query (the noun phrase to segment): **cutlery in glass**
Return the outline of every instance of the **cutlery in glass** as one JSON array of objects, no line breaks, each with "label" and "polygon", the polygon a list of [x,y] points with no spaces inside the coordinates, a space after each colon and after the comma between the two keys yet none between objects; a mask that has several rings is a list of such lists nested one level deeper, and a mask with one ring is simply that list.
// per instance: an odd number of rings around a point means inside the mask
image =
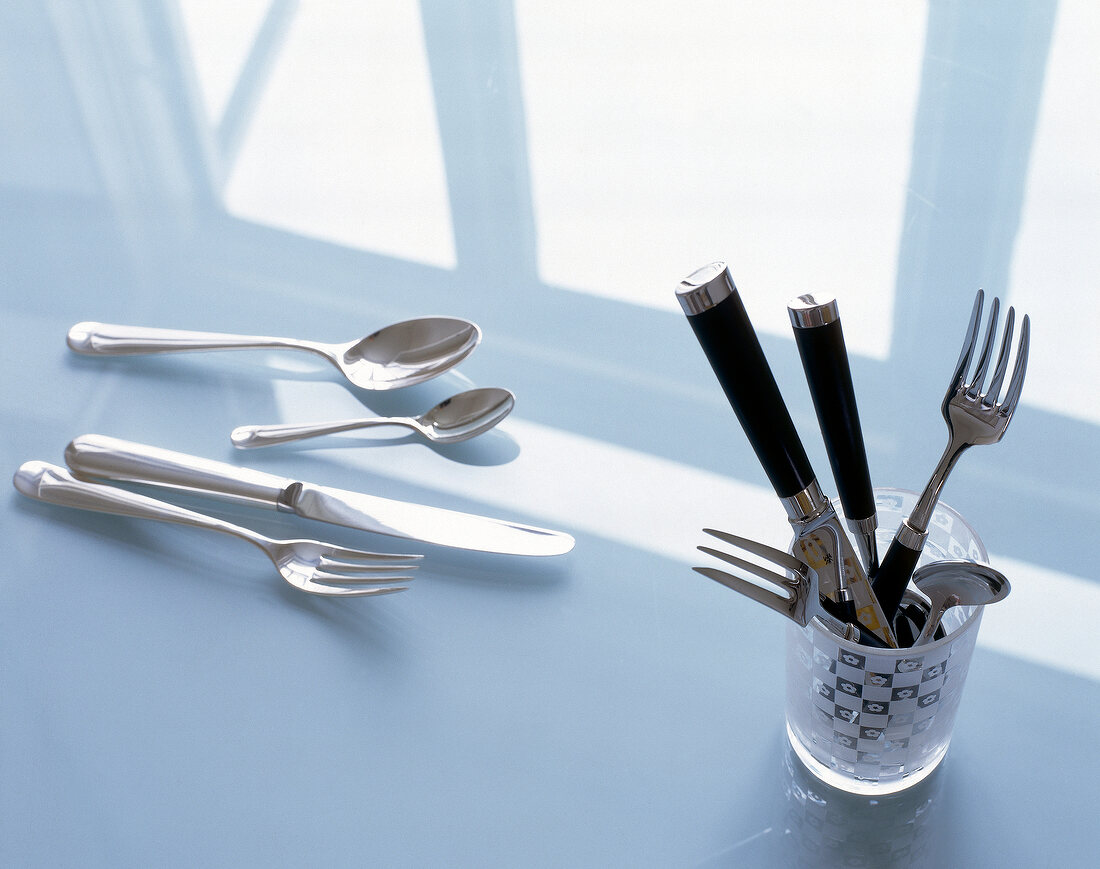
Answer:
[{"label": "cutlery in glass", "polygon": [[915,571],[913,581],[919,590],[928,597],[931,603],[929,615],[913,645],[918,646],[928,643],[933,639],[947,609],[959,605],[977,607],[1003,600],[1010,592],[1010,584],[1004,575],[988,565],[958,560],[949,560],[928,563]]},{"label": "cutlery in glass", "polygon": [[790,554],[758,542],[714,529],[702,529],[708,534],[748,555],[767,562],[770,568],[743,557],[705,546],[696,547],[701,551],[765,581],[776,589],[766,588],[725,571],[709,567],[693,567],[695,571],[713,580],[777,611],[804,627],[814,618],[818,618],[833,632],[851,641],[885,648],[885,643],[871,632],[858,626],[854,607],[850,598],[841,602],[832,601],[820,595],[817,572],[804,561]]},{"label": "cutlery in glass", "polygon": [[868,574],[873,575],[878,565],[875,533],[877,522],[873,490],[838,306],[834,298],[817,294],[804,294],[789,302],[788,309],[795,337],[846,521],[862,554]]},{"label": "cutlery in glass", "polygon": [[805,560],[818,572],[821,593],[834,600],[852,590],[860,623],[892,647],[897,647],[891,627],[875,598],[863,567],[829,499],[823,494],[725,262],[715,262],[696,271],[681,282],[676,296],[724,392],[786,512]]},{"label": "cutlery in glass", "polygon": [[1013,333],[1014,309],[1009,307],[997,360],[988,387],[983,385],[990,373],[1000,300],[994,297],[984,343],[972,377],[967,381],[967,373],[974,358],[985,293],[979,290],[976,297],[961,354],[940,409],[949,431],[948,444],[928,483],[909,517],[901,523],[873,579],[873,588],[886,614],[891,618],[897,609],[927,538],[928,524],[950,472],[964,451],[971,446],[998,443],[1005,434],[1019,402],[1027,366],[1030,334],[1029,316],[1023,316],[1013,372],[1002,400],[997,401],[1007,373]]}]

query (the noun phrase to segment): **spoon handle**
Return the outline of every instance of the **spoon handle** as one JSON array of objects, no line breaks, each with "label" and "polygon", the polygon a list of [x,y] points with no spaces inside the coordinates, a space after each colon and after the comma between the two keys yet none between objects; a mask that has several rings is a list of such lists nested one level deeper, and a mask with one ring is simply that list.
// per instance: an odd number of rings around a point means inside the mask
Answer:
[{"label": "spoon handle", "polygon": [[930,613],[920,634],[913,643],[913,647],[924,645],[932,640],[947,610],[961,601],[957,595],[952,594],[947,596],[934,611]]},{"label": "spoon handle", "polygon": [[235,447],[243,449],[257,448],[335,433],[384,425],[403,425],[419,431],[416,421],[411,418],[397,417],[376,417],[341,421],[295,424],[249,425],[234,428],[230,437]]},{"label": "spoon handle", "polygon": [[81,321],[68,331],[67,344],[74,352],[90,355],[129,355],[211,350],[273,348],[313,349],[303,342],[282,338],[130,326]]}]

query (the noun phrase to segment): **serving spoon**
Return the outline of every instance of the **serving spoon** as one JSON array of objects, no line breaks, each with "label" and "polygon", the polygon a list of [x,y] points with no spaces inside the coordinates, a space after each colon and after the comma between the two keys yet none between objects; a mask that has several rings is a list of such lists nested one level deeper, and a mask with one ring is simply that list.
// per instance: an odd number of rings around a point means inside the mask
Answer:
[{"label": "serving spoon", "polygon": [[922,646],[933,638],[947,609],[957,605],[982,606],[1004,599],[1011,591],[1008,579],[1002,573],[987,565],[964,561],[949,560],[929,563],[915,572],[913,580],[917,587],[931,602],[929,614],[922,630],[912,646]]},{"label": "serving spoon", "polygon": [[376,417],[327,422],[284,425],[252,425],[237,427],[231,434],[232,444],[241,449],[261,447],[329,434],[384,425],[402,425],[413,429],[432,442],[443,444],[465,441],[492,428],[510,413],[514,405],[514,396],[509,390],[495,387],[469,390],[450,397],[419,416],[413,417]]},{"label": "serving spoon", "polygon": [[481,331],[477,325],[462,319],[446,317],[425,317],[394,323],[353,342],[327,343],[296,339],[128,326],[87,322],[78,323],[69,330],[66,342],[73,351],[88,355],[112,356],[237,349],[294,349],[307,351],[329,360],[353,385],[370,390],[390,390],[423,382],[447,371],[471,353],[480,341]]}]

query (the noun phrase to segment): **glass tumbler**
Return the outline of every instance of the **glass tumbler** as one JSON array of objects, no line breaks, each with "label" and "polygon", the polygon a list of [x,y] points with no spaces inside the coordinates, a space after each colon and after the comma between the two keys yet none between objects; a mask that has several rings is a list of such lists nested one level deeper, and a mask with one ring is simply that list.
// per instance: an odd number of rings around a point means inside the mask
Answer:
[{"label": "glass tumbler", "polygon": [[[833,787],[856,794],[889,794],[913,786],[931,774],[946,755],[982,615],[982,607],[957,606],[947,610],[942,622],[946,635],[938,641],[915,648],[883,649],[849,642],[812,621],[806,628],[790,622],[786,636],[787,680],[786,717],[789,740],[796,755],[811,773]],[[932,516],[928,538],[918,565],[951,558],[986,563],[988,556],[979,536],[957,512],[941,502]],[[898,525],[912,510],[918,495],[898,489],[875,489],[880,553],[886,550]]]}]

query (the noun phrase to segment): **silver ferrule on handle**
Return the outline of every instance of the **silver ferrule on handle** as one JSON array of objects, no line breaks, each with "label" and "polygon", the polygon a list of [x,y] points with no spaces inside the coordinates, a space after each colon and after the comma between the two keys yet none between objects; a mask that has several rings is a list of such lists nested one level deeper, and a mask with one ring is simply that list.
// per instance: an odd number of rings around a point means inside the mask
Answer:
[{"label": "silver ferrule on handle", "polygon": [[895,539],[909,550],[922,551],[928,535],[928,530],[917,528],[910,524],[910,519],[905,519],[900,524],[895,534]]},{"label": "silver ferrule on handle", "polygon": [[832,509],[831,501],[822,491],[816,477],[806,488],[792,496],[780,499],[782,505],[787,514],[789,522],[793,525],[804,525],[810,523]]},{"label": "silver ferrule on handle", "polygon": [[877,512],[868,517],[860,519],[846,518],[846,524],[852,532],[865,564],[870,572],[877,568],[878,560],[876,533],[878,523]]},{"label": "silver ferrule on handle", "polygon": [[[853,601],[858,611],[871,606],[876,624],[871,630],[890,647],[897,648],[897,642],[890,624],[871,587],[869,579],[842,527],[831,502],[815,481],[795,496],[781,499],[795,535],[794,547],[801,550],[804,558],[817,570],[820,592],[839,602]],[[815,558],[821,559],[823,563],[815,563]]]},{"label": "silver ferrule on handle", "polygon": [[800,296],[788,303],[788,312],[792,325],[796,328],[813,328],[823,326],[839,320],[839,310],[835,297],[818,294],[807,293]]},{"label": "silver ferrule on handle", "polygon": [[878,526],[877,511],[870,516],[859,519],[846,517],[846,523],[851,531],[856,535],[874,534]]},{"label": "silver ferrule on handle", "polygon": [[737,289],[725,263],[718,260],[697,270],[682,281],[676,291],[676,295],[685,314],[690,317],[696,315],[712,308],[731,295]]}]

